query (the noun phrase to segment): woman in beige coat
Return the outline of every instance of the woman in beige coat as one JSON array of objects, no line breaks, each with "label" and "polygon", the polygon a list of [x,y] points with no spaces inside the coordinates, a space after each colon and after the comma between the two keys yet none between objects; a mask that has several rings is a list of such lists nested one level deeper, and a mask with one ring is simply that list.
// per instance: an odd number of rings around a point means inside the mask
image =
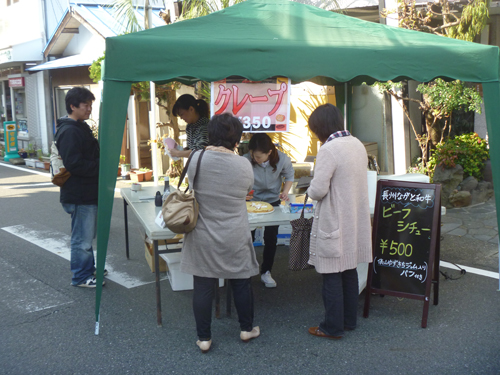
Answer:
[{"label": "woman in beige coat", "polygon": [[245,342],[260,335],[259,327],[253,327],[254,311],[251,277],[260,273],[252,242],[246,206],[246,196],[253,186],[253,177],[252,166],[247,159],[235,154],[234,150],[241,137],[243,126],[238,119],[228,114],[222,114],[212,118],[208,125],[208,135],[209,143],[201,160],[196,185],[193,184],[200,152],[196,152],[193,156],[188,169],[189,184],[194,190],[199,206],[199,215],[195,229],[185,235],[181,260],[181,272],[194,275],[193,307],[198,337],[197,344],[204,354],[210,349],[212,341],[211,322],[214,291],[219,278],[227,279],[231,286],[241,329],[240,338]]},{"label": "woman in beige coat", "polygon": [[363,144],[343,128],[343,120],[339,110],[330,103],[317,107],[309,118],[309,128],[323,143],[317,155],[314,176],[308,189],[309,197],[318,201],[315,211],[311,235],[309,263],[315,266],[317,272],[323,275],[322,295],[325,308],[325,319],[319,326],[309,328],[309,333],[316,336],[339,340],[344,335],[344,331],[355,329],[357,320],[358,287],[357,264],[372,261],[370,216],[367,183],[367,155]]}]

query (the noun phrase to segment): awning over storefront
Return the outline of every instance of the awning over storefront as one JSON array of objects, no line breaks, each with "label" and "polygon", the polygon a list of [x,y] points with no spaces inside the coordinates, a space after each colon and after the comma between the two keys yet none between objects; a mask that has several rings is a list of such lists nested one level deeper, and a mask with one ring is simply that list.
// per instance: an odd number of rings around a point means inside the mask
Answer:
[{"label": "awning over storefront", "polygon": [[90,66],[96,58],[88,55],[78,54],[79,55],[74,55],[50,61],[33,67],[25,70],[30,71],[38,71],[54,69],[66,68],[82,66]]},{"label": "awning over storefront", "polygon": [[0,51],[0,67],[4,64],[11,64],[17,63],[41,61],[42,59],[42,53],[40,52],[43,47],[43,42],[41,38],[30,41],[14,45],[8,48],[2,49]]}]

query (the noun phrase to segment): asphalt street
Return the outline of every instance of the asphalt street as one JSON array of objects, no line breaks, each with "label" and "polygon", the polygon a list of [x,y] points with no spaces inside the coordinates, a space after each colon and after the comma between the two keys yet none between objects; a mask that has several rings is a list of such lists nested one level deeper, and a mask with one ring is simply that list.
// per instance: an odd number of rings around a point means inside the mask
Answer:
[{"label": "asphalt street", "polygon": [[[154,276],[145,260],[143,233],[137,220],[129,214],[130,260],[126,260],[123,220],[123,204],[118,192],[115,196],[106,268],[110,271],[102,296],[100,334],[95,336],[95,290],[70,286],[69,249],[70,219],[59,203],[59,188],[51,185],[47,173],[35,174],[27,168],[16,169],[0,162],[0,333],[0,375],[51,374],[308,374],[500,374],[500,299],[498,275],[498,235],[494,220],[487,234],[471,231],[469,226],[479,222],[477,218],[467,219],[471,214],[483,217],[489,213],[450,210],[444,219],[440,260],[478,269],[457,279],[440,278],[439,305],[430,305],[427,329],[420,328],[423,302],[386,296],[372,296],[369,318],[363,318],[364,291],[359,298],[358,327],[340,340],[327,340],[309,335],[306,330],[322,320],[321,276],[313,270],[294,272],[287,270],[288,248],[282,245],[278,249],[273,275],[279,286],[274,289],[266,289],[257,277],[253,278],[255,302],[255,324],[261,327],[262,336],[245,344],[239,340],[239,327],[235,313],[230,317],[213,318],[213,344],[210,353],[201,354],[195,343],[197,339],[191,305],[192,291],[173,292],[163,273],[162,290],[163,327],[157,327]],[[459,271],[441,266],[441,270],[453,278],[460,276]],[[262,249],[256,248],[257,258],[261,261]]]}]

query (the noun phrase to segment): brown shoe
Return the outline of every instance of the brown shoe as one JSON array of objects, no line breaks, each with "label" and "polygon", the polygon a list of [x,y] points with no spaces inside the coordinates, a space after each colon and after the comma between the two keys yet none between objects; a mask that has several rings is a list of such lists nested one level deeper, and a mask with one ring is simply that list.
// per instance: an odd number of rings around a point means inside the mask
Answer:
[{"label": "brown shoe", "polygon": [[320,337],[331,339],[340,339],[343,337],[341,336],[334,336],[328,335],[323,332],[318,328],[320,327],[310,327],[308,331],[310,334],[315,336]]}]

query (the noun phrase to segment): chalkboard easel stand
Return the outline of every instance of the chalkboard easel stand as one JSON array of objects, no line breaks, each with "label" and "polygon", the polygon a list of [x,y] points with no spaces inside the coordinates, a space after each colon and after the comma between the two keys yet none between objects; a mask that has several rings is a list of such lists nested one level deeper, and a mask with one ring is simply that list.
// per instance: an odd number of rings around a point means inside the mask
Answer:
[{"label": "chalkboard easel stand", "polygon": [[[395,181],[389,181],[379,180],[377,188],[377,199],[374,213],[373,232],[373,246],[374,262],[369,267],[363,315],[366,319],[369,315],[370,299],[372,294],[386,295],[403,298],[414,299],[424,301],[423,311],[421,324],[422,328],[426,328],[428,317],[431,289],[431,285],[434,285],[433,305],[437,305],[439,296],[439,270],[440,248],[440,230],[441,224],[440,185]],[[395,277],[393,268],[389,271],[375,267],[377,256],[388,258],[386,252],[380,250],[380,238],[390,238],[396,243],[410,242],[409,238],[398,238],[397,230],[393,230],[401,222],[396,219],[388,223],[383,215],[385,203],[385,213],[389,210],[389,204],[397,208],[398,204],[393,202],[386,203],[382,201],[382,191],[399,192],[415,191],[430,192],[434,195],[434,203],[433,207],[415,208],[415,216],[413,220],[420,220],[430,226],[430,240],[426,248],[414,246],[415,253],[420,252],[427,265],[429,276],[425,280],[425,289],[419,286],[416,290],[408,279]],[[374,286],[374,272],[378,279]],[[407,207],[403,203],[400,207]],[[385,276],[386,280],[382,280]]]}]

